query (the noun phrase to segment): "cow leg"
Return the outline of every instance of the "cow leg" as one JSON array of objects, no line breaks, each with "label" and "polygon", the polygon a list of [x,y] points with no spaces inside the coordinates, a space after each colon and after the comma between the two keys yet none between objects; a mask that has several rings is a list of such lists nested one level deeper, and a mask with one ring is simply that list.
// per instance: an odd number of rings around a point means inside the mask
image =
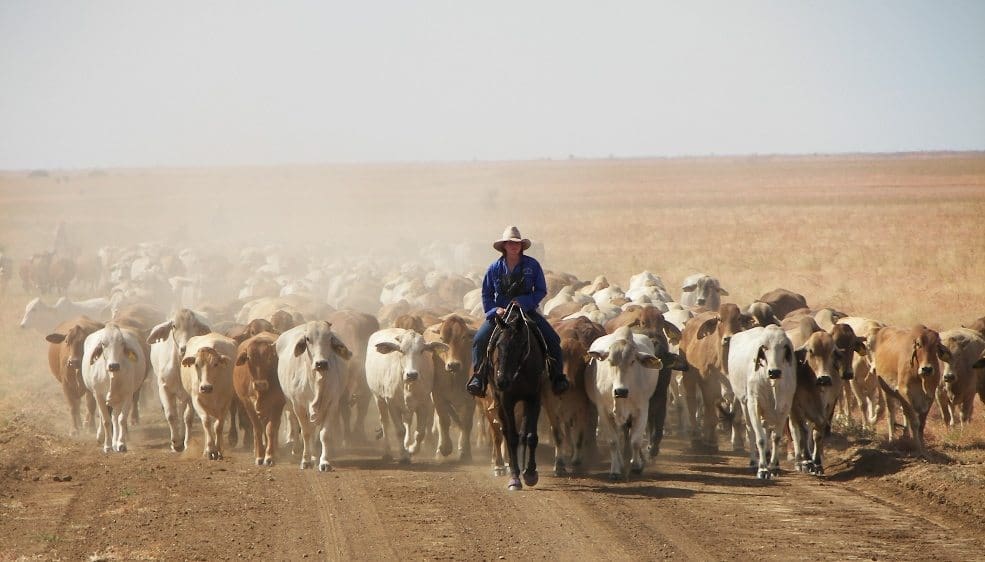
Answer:
[{"label": "cow leg", "polygon": [[319,436],[321,447],[321,454],[318,467],[319,471],[324,472],[328,472],[333,470],[328,458],[330,449],[331,432],[330,432],[328,420],[333,420],[338,419],[339,413],[337,409],[331,408],[332,411],[325,418],[326,422],[322,426],[319,431]]},{"label": "cow leg", "polygon": [[660,447],[664,433],[668,399],[668,392],[673,372],[668,368],[664,368],[659,371],[658,381],[654,392],[649,401],[648,413],[646,424],[649,435],[650,457],[654,459],[659,453]]},{"label": "cow leg", "polygon": [[778,476],[780,471],[779,465],[780,455],[780,449],[784,425],[786,425],[786,420],[781,420],[781,422],[773,425],[771,433],[771,456],[769,464],[769,471],[770,477]]},{"label": "cow leg", "polygon": [[[223,428],[225,421],[225,416],[220,415],[213,421],[214,427],[215,442],[214,443],[214,454],[215,460],[219,460],[223,458],[223,453],[222,455],[223,447],[222,441],[223,435]],[[231,425],[234,420],[230,420]]]},{"label": "cow leg", "polygon": [[300,408],[295,410],[295,415],[300,427],[300,440],[302,446],[300,468],[303,469],[312,468],[314,460],[313,458],[314,442],[314,427],[308,416],[305,408]]},{"label": "cow leg", "polygon": [[241,406],[239,400],[230,400],[230,403],[228,409],[228,413],[230,420],[228,439],[229,446],[234,448],[238,444],[239,440],[237,421],[238,414],[240,411]]},{"label": "cow leg", "polygon": [[278,438],[282,417],[281,412],[275,411],[265,423],[266,433],[266,453],[263,461],[266,466],[273,466],[274,460],[278,444]]},{"label": "cow leg", "polygon": [[[255,455],[255,461],[257,465],[263,465],[264,461],[264,453],[265,445],[264,440],[265,434],[264,429],[264,425],[255,409],[251,404],[240,401],[241,410],[246,414],[253,429],[253,447]],[[239,401],[238,397],[232,401]],[[244,442],[246,441],[244,435]]]},{"label": "cow leg", "polygon": [[138,384],[136,389],[133,394],[131,404],[132,402],[132,406],[130,412],[130,422],[135,425],[139,425],[139,400],[143,384]]},{"label": "cow leg", "polygon": [[964,400],[961,406],[961,413],[960,420],[962,424],[962,428],[966,424],[970,423],[974,405],[974,393],[969,392],[967,396]]},{"label": "cow leg", "polygon": [[451,420],[450,403],[446,400],[439,398],[434,401],[434,410],[437,418],[438,432],[438,443],[437,452],[440,457],[447,457],[453,450],[453,445],[450,433]]},{"label": "cow leg", "polygon": [[746,440],[749,445],[749,467],[755,471],[758,465],[757,457],[758,453],[758,447],[755,446],[756,440],[756,436],[749,415],[749,408],[745,402],[740,402],[740,406],[745,420]]},{"label": "cow leg", "polygon": [[169,392],[164,383],[159,380],[158,385],[159,396],[163,407],[165,416],[170,430],[170,438],[171,450],[175,452],[180,452],[184,450],[185,444],[179,440],[180,431],[178,411],[177,405],[178,399],[173,393]]},{"label": "cow leg", "polygon": [[97,441],[101,439],[103,443],[103,450],[106,454],[112,451],[112,438],[113,432],[110,408],[106,405],[104,401],[97,401],[97,405],[100,419],[100,425],[97,431]]},{"label": "cow leg", "polygon": [[812,431],[813,443],[813,453],[811,459],[811,465],[810,472],[815,475],[823,475],[823,470],[822,457],[824,434],[825,434],[824,428],[815,425]]},{"label": "cow leg", "polygon": [[935,395],[936,393],[937,404],[939,408],[943,422],[946,427],[951,427],[955,421],[952,415],[951,401],[948,399],[946,390],[942,387],[937,387]]},{"label": "cow leg", "polygon": [[[769,463],[767,457],[768,444],[767,441],[768,436],[762,420],[759,415],[751,415],[747,420],[752,426],[758,453],[757,477],[761,479],[768,479],[772,476],[769,470]],[[759,412],[758,404],[752,401],[749,405],[748,411],[753,412]],[[774,454],[779,454],[775,450],[774,446]]]},{"label": "cow leg", "polygon": [[622,428],[618,428],[612,415],[608,412],[600,412],[599,419],[599,426],[600,431],[605,437],[608,442],[610,451],[610,463],[609,476],[610,480],[617,481],[623,479],[623,464],[622,447],[623,435]]},{"label": "cow leg", "polygon": [[472,461],[471,442],[472,431],[474,426],[475,410],[474,403],[470,398],[464,406],[457,409],[460,411],[458,427],[460,431],[458,440],[459,458],[460,462],[467,463]]},{"label": "cow leg", "polygon": [[390,413],[385,399],[377,397],[377,405],[379,413],[381,437],[382,437],[384,449],[383,454],[383,460],[388,461],[392,460],[392,451],[390,442],[392,438],[392,428],[395,427],[396,421],[391,426]]},{"label": "cow leg", "polygon": [[[434,426],[434,408],[432,403],[424,403],[416,411],[416,426],[413,441],[409,450],[410,454],[415,454],[422,449],[424,441]],[[448,452],[445,456],[450,453],[452,448],[450,435],[446,437]]]},{"label": "cow leg", "polygon": [[896,427],[895,421],[899,408],[898,401],[890,396],[886,396],[887,413],[888,440],[891,444],[894,440],[894,435]]},{"label": "cow leg", "polygon": [[806,471],[808,467],[807,440],[807,432],[803,422],[799,416],[795,415],[791,415],[788,419],[788,424],[794,449],[794,463],[796,470],[802,472]]},{"label": "cow leg", "polygon": [[185,428],[184,441],[184,449],[188,449],[190,445],[190,441],[195,413],[192,406],[190,398],[188,399],[184,399],[179,402],[183,407],[184,411],[183,419]]},{"label": "cow leg", "polygon": [[700,444],[700,426],[698,416],[698,388],[699,376],[696,370],[690,369],[684,373],[682,380],[682,385],[688,410],[690,414],[691,440],[694,446]]},{"label": "cow leg", "polygon": [[87,391],[84,394],[86,406],[86,417],[83,421],[84,427],[94,430],[96,429],[96,402],[91,392]]},{"label": "cow leg", "polygon": [[70,410],[70,416],[72,420],[72,426],[71,435],[75,435],[81,431],[81,424],[80,407],[81,397],[75,394],[74,390],[65,385],[63,385],[62,389]]},{"label": "cow leg", "polygon": [[406,442],[408,434],[408,423],[404,418],[404,414],[401,410],[401,406],[395,401],[387,403],[390,418],[394,431],[394,441],[397,445],[399,449],[399,455],[398,462],[402,464],[406,464],[410,462],[410,453],[407,447]]},{"label": "cow leg", "polygon": [[[643,447],[646,430],[646,423],[632,423],[629,429],[629,445],[631,453],[630,464],[630,469],[633,474],[642,474],[646,460]],[[635,420],[646,420],[650,412],[644,410],[637,413],[633,418]]]},{"label": "cow leg", "polygon": [[701,379],[701,388],[704,413],[702,431],[703,444],[713,451],[718,451],[717,431],[718,419],[718,408],[722,401],[721,384],[718,376]]}]

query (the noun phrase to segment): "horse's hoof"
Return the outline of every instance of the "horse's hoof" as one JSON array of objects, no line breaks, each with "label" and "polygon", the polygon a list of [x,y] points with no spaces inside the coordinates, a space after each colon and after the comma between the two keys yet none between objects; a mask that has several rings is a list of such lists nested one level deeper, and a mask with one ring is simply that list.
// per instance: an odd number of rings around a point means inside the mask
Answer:
[{"label": "horse's hoof", "polygon": [[327,462],[323,462],[319,464],[319,471],[324,472],[329,472],[333,470],[333,467]]},{"label": "horse's hoof", "polygon": [[526,470],[523,474],[523,480],[526,485],[532,487],[536,485],[539,480],[539,476],[537,471],[526,472]]},{"label": "horse's hoof", "polygon": [[523,486],[519,478],[511,477],[509,481],[507,488],[511,491],[515,491],[522,490]]},{"label": "horse's hoof", "polygon": [[504,476],[508,473],[506,467],[502,467],[498,466],[493,468],[493,473],[494,471],[494,476]]},{"label": "horse's hoof", "polygon": [[772,478],[772,474],[770,470],[766,469],[759,469],[757,473],[757,478],[763,480],[768,480]]}]

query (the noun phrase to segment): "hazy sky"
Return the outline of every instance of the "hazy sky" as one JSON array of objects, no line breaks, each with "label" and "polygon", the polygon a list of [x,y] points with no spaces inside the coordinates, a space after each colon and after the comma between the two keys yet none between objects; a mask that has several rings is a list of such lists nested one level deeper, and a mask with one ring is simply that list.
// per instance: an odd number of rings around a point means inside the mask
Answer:
[{"label": "hazy sky", "polygon": [[174,2],[0,0],[0,168],[261,164],[304,162],[480,160],[736,153],[785,153],[985,149],[985,1],[654,2],[536,1],[284,2]]}]

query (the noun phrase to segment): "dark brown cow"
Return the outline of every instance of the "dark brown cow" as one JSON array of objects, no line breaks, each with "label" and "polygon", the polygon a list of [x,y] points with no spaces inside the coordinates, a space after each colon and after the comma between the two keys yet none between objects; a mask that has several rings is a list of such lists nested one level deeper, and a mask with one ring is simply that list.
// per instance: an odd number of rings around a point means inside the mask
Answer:
[{"label": "dark brown cow", "polygon": [[629,326],[632,332],[647,336],[653,344],[655,356],[661,359],[663,366],[660,370],[659,380],[653,395],[650,397],[647,434],[649,439],[651,459],[658,454],[663,437],[668,398],[668,390],[674,370],[684,370],[684,366],[677,354],[671,352],[671,346],[679,346],[681,339],[681,332],[676,325],[666,321],[660,310],[652,306],[635,306],[605,324],[606,333],[612,333],[624,326]]},{"label": "dark brown cow", "polygon": [[551,322],[561,340],[563,369],[570,382],[570,389],[559,397],[545,388],[543,395],[543,405],[551,426],[555,447],[555,474],[560,476],[567,472],[568,466],[578,471],[585,463],[594,461],[597,455],[595,435],[598,422],[597,411],[586,392],[585,371],[588,364],[588,352],[592,343],[598,338],[605,335],[605,328],[583,316],[574,319]]},{"label": "dark brown cow", "polygon": [[96,402],[82,380],[81,367],[84,341],[88,335],[103,328],[103,324],[92,320],[85,316],[62,322],[54,331],[45,338],[49,343],[48,357],[50,372],[60,384],[69,407],[72,421],[73,433],[80,431],[83,426],[80,416],[80,403],[83,395],[86,399],[87,413],[84,426],[95,430],[94,412],[96,407]]},{"label": "dark brown cow", "polygon": [[[718,311],[708,311],[699,314],[687,322],[681,337],[680,353],[687,366],[683,379],[688,408],[694,418],[692,428],[692,445],[718,450],[716,428],[718,417],[723,398],[722,385],[727,383],[727,363],[729,343],[731,336],[754,325],[754,319],[742,313],[734,303],[721,304]],[[703,415],[700,426],[697,422],[697,394],[700,390],[703,406]],[[736,438],[741,439],[741,432],[733,432]],[[740,443],[733,442],[733,447],[741,447]]]},{"label": "dark brown cow", "polygon": [[243,341],[238,347],[233,376],[233,386],[242,408],[252,425],[253,440],[256,465],[273,465],[282,415],[286,400],[281,388],[277,372],[278,357],[276,350],[277,335],[270,332],[262,332]]},{"label": "dark brown cow", "polygon": [[456,315],[451,315],[443,321],[428,328],[424,333],[427,342],[440,341],[448,346],[447,350],[431,354],[434,360],[434,375],[432,391],[432,397],[438,422],[438,451],[441,456],[449,456],[453,450],[450,429],[453,422],[459,431],[458,449],[460,461],[471,462],[471,434],[473,427],[476,404],[475,399],[465,391],[466,380],[472,372],[472,343],[476,330],[469,326],[466,320]]},{"label": "dark brown cow", "polygon": [[941,379],[940,359],[950,360],[950,351],[941,344],[939,334],[921,325],[909,329],[894,327],[886,327],[878,331],[872,344],[873,367],[879,378],[879,383],[886,395],[889,408],[888,420],[890,441],[894,439],[895,413],[901,406],[907,420],[907,429],[914,439],[919,454],[925,457],[924,432],[926,419],[934,400],[936,391]]},{"label": "dark brown cow", "polygon": [[379,321],[373,315],[349,309],[344,309],[329,313],[325,318],[331,326],[331,330],[351,352],[353,356],[344,364],[347,370],[350,386],[347,390],[348,398],[340,402],[339,411],[342,423],[344,443],[350,446],[366,443],[365,420],[372,395],[367,383],[365,368],[367,344],[371,335],[380,329]]},{"label": "dark brown cow", "polygon": [[262,319],[254,319],[245,325],[241,324],[235,324],[226,329],[221,331],[216,329],[217,332],[222,333],[226,336],[232,338],[239,345],[248,339],[261,333],[267,332],[279,335],[281,332],[276,329],[270,321]]},{"label": "dark brown cow", "polygon": [[848,325],[835,325],[833,334],[820,329],[810,317],[803,317],[801,325],[813,326],[814,331],[806,335],[799,329],[786,332],[794,346],[797,359],[797,386],[790,414],[790,426],[797,470],[819,475],[823,474],[823,457],[824,439],[830,432],[831,421],[837,402],[842,394],[842,387],[853,377],[852,363],[856,350],[865,348]]},{"label": "dark brown cow", "polygon": [[76,268],[75,263],[71,258],[63,257],[54,257],[51,262],[49,267],[48,276],[49,289],[54,292],[60,295],[65,295],[76,274]]},{"label": "dark brown cow", "polygon": [[797,293],[781,288],[777,288],[762,295],[756,301],[768,304],[777,318],[782,319],[794,310],[806,308],[808,307],[805,297]]}]

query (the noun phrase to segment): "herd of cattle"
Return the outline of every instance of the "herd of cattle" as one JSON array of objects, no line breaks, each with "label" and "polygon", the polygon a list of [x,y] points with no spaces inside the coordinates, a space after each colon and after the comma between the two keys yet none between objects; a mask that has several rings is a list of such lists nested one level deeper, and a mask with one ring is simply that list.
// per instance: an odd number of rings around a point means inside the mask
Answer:
[{"label": "herd of cattle", "polygon": [[[365,419],[372,403],[377,406],[384,457],[404,461],[431,446],[443,457],[457,449],[461,459],[470,461],[473,429],[488,438],[496,473],[506,473],[494,398],[472,398],[464,388],[471,366],[471,340],[482,318],[479,267],[464,275],[448,272],[454,248],[426,247],[419,262],[395,266],[384,260],[318,259],[275,247],[244,249],[236,260],[187,248],[179,252],[150,243],[124,249],[106,247],[87,259],[39,253],[19,265],[24,291],[42,294],[28,303],[20,326],[41,332],[49,343],[49,367],[65,393],[75,431],[93,427],[106,452],[127,450],[128,424],[137,421],[139,396],[145,381],[155,381],[175,452],[187,448],[196,416],[203,427],[204,455],[221,459],[227,423],[229,444],[252,443],[257,465],[271,465],[278,454],[282,418],[289,422],[288,441],[300,454],[300,467],[331,471],[330,457],[345,447],[366,444]],[[750,464],[760,479],[777,475],[784,436],[789,434],[796,469],[822,475],[824,443],[835,416],[856,417],[868,429],[885,417],[891,441],[900,419],[922,456],[927,415],[936,401],[946,424],[968,423],[976,394],[985,402],[985,319],[939,333],[923,326],[899,327],[825,308],[810,308],[802,295],[778,288],[745,307],[721,301],[728,294],[715,277],[696,273],[682,283],[676,302],[659,276],[646,271],[631,277],[624,290],[601,276],[588,283],[568,274],[547,272],[548,296],[541,308],[560,335],[570,391],[558,397],[545,390],[542,401],[554,446],[556,474],[581,466],[600,442],[611,449],[611,477],[623,480],[657,454],[664,433],[689,434],[695,448],[718,449],[718,432],[728,432],[733,449],[749,448]],[[14,264],[0,256],[0,289],[5,289]],[[107,295],[74,302],[63,294],[68,290]],[[41,300],[49,292],[62,295],[53,306]]]}]

